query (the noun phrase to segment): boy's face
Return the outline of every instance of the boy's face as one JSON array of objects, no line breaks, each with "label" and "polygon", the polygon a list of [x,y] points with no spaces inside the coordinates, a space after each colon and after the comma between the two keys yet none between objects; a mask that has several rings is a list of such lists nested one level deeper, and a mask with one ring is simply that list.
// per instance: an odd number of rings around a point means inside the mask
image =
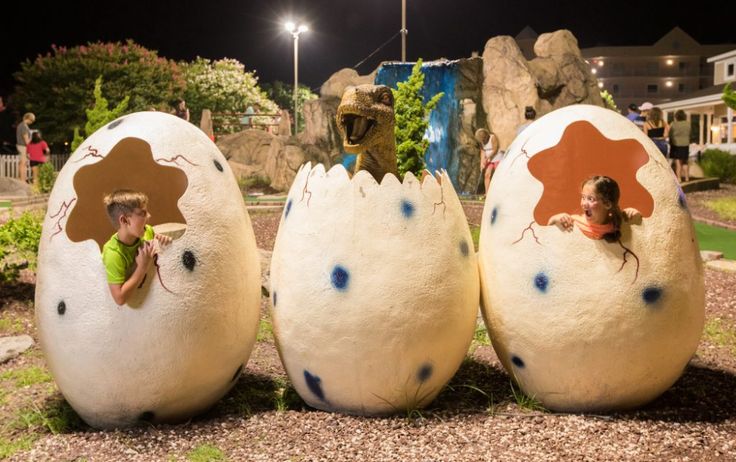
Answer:
[{"label": "boy's face", "polygon": [[131,213],[124,216],[122,225],[126,227],[126,231],[137,238],[141,238],[143,237],[146,225],[150,216],[145,206],[142,208],[137,208]]}]

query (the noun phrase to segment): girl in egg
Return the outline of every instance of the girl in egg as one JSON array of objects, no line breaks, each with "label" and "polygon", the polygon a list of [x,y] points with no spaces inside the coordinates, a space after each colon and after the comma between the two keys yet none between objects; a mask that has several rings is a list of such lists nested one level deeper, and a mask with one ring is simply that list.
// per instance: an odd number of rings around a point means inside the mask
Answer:
[{"label": "girl in egg", "polygon": [[572,215],[565,213],[553,215],[547,225],[555,225],[564,231],[571,232],[576,224],[584,235],[592,239],[604,239],[608,242],[617,242],[621,236],[620,227],[623,220],[631,222],[641,220],[641,213],[634,208],[620,209],[618,203],[620,196],[620,189],[615,180],[606,176],[593,176],[582,182],[581,203],[582,215]]}]

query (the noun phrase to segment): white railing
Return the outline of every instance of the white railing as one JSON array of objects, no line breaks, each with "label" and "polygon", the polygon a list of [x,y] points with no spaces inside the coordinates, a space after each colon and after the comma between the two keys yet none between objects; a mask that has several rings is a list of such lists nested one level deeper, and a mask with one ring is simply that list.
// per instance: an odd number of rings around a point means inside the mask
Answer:
[{"label": "white railing", "polygon": [[[0,155],[0,177],[19,178],[19,161],[20,159],[18,155]],[[57,172],[61,169],[69,156],[65,154],[52,154],[47,156]],[[31,173],[30,160],[27,163],[27,172],[26,177],[30,179],[31,177]]]}]

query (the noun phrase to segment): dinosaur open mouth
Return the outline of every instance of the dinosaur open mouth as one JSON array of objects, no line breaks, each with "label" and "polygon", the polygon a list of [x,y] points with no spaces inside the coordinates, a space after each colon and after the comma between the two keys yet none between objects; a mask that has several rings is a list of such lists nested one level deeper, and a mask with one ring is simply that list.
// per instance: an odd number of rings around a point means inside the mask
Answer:
[{"label": "dinosaur open mouth", "polygon": [[354,114],[344,114],[341,121],[346,133],[347,142],[353,145],[360,144],[370,130],[375,126],[376,122],[374,119]]}]

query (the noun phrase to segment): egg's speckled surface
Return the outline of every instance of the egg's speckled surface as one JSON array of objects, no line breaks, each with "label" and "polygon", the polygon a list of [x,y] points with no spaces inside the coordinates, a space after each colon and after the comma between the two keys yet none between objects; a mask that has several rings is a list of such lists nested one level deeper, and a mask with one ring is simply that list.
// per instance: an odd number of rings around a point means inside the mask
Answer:
[{"label": "egg's speckled surface", "polygon": [[[484,210],[480,240],[479,263],[481,272],[483,311],[493,344],[502,363],[527,393],[552,410],[585,411],[635,407],[656,398],[677,380],[697,347],[704,320],[704,296],[703,273],[692,223],[683,195],[669,166],[654,144],[633,123],[612,111],[588,105],[574,105],[552,112],[528,127],[511,145],[493,180]],[[577,228],[568,233],[547,224],[550,216],[560,212],[580,214],[581,182],[593,174],[614,177],[621,189],[620,206],[638,208],[643,218],[640,224],[624,224],[620,243],[586,238]]]},{"label": "egg's speckled surface", "polygon": [[422,184],[409,173],[402,184],[392,175],[387,175],[379,186],[367,172],[360,171],[351,179],[339,164],[326,173],[322,164],[310,169],[309,163],[299,171],[289,193],[273,252],[271,271],[271,296],[274,331],[283,364],[298,393],[309,405],[326,410],[363,414],[381,414],[427,406],[453,375],[465,356],[474,331],[479,297],[479,281],[472,240],[463,210],[446,174],[441,175],[441,186],[430,176]]},{"label": "egg's speckled surface", "polygon": [[[128,426],[140,421],[174,421],[188,418],[210,407],[234,385],[254,345],[259,319],[260,291],[260,268],[253,231],[236,182],[223,156],[207,136],[195,126],[168,114],[148,112],[129,114],[99,129],[76,150],[59,174],[50,198],[40,245],[36,297],[36,315],[41,345],[50,369],[62,393],[75,410],[92,426],[104,428]],[[147,192],[152,225],[176,222],[173,243],[163,249],[140,287],[126,305],[118,306],[111,297],[101,256],[101,245],[115,232],[106,217],[102,196],[121,187]]]}]

